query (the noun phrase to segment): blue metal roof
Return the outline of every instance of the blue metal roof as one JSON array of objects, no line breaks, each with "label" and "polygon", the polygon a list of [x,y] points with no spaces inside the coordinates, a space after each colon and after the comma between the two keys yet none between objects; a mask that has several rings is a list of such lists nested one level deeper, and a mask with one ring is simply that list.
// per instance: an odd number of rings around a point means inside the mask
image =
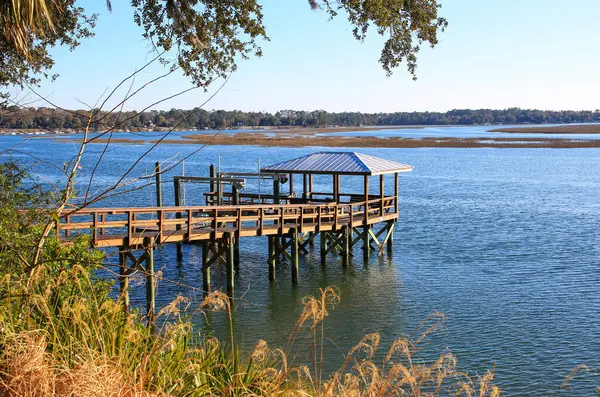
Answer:
[{"label": "blue metal roof", "polygon": [[301,157],[261,168],[261,172],[294,173],[335,174],[362,175],[375,175],[413,171],[412,166],[368,155],[352,152],[318,152]]}]

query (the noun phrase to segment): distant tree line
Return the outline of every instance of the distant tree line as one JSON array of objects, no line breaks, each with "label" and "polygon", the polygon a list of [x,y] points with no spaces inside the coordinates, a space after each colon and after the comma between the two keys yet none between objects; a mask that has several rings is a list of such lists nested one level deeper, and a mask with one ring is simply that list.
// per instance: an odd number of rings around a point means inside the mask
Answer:
[{"label": "distant tree line", "polygon": [[[590,111],[548,111],[513,108],[501,110],[479,109],[452,110],[447,112],[410,112],[376,113],[347,112],[335,113],[322,110],[308,111],[282,110],[275,113],[216,110],[209,111],[198,108],[188,110],[171,109],[167,111],[155,110],[139,113],[134,111],[110,114],[106,117],[102,111],[94,117],[103,121],[91,124],[94,131],[116,126],[115,130],[147,130],[171,128],[184,129],[211,129],[278,126],[303,127],[332,126],[349,126],[376,125],[380,126],[401,125],[466,125],[489,124],[512,124],[579,123],[600,121],[600,110]],[[26,108],[10,107],[0,110],[0,129],[80,130],[86,127],[89,111],[68,111],[51,108]]]}]

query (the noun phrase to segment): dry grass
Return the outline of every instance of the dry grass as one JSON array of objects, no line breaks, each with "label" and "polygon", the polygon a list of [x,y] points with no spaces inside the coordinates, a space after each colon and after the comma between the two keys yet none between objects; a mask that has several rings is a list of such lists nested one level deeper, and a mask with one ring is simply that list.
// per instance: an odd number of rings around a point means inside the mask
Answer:
[{"label": "dry grass", "polygon": [[[220,135],[215,137],[211,135],[201,136],[195,139],[163,140],[161,144],[229,145],[277,147],[324,147],[373,148],[600,148],[600,140],[571,140],[555,138],[514,138],[502,137],[480,138],[420,138],[416,139],[394,137],[390,138],[370,137],[311,137],[297,136],[271,137],[261,133],[240,133],[236,134]],[[148,141],[125,138],[113,138],[110,143],[129,144],[144,144]],[[98,140],[93,143],[107,143],[102,140]],[[69,140],[60,140],[64,142]]]},{"label": "dry grass", "polygon": [[[499,395],[499,389],[492,385],[493,373],[472,379],[457,370],[455,358],[449,353],[442,353],[438,359],[428,362],[418,357],[419,346],[432,333],[443,327],[447,318],[438,312],[426,319],[418,330],[420,334],[415,340],[403,337],[393,342],[382,361],[377,363],[374,358],[380,347],[380,336],[376,333],[366,335],[347,355],[340,369],[327,378],[323,377],[323,324],[329,313],[339,302],[339,295],[331,286],[322,290],[319,297],[308,296],[303,299],[303,309],[285,350],[269,348],[266,342],[260,340],[247,359],[241,360],[234,349],[230,356],[224,356],[218,340],[208,339],[195,347],[190,347],[166,360],[159,359],[166,352],[177,352],[181,345],[173,338],[172,330],[165,330],[151,339],[138,338],[138,342],[146,345],[137,356],[122,357],[126,352],[116,352],[113,356],[91,348],[74,349],[70,361],[53,352],[47,339],[57,339],[43,330],[23,331],[3,337],[4,353],[0,367],[0,397],[75,397],[142,397],[175,395],[238,396],[308,396],[331,397],[437,396],[449,393],[467,396],[494,397]],[[201,309],[231,312],[229,296],[215,291],[202,304]],[[305,337],[310,341],[313,362],[309,364],[295,364],[296,340]],[[162,313],[174,313],[183,302],[178,301]],[[129,371],[128,366],[135,368],[134,374]],[[76,345],[78,341],[63,341]]]},{"label": "dry grass", "polygon": [[57,361],[53,355],[48,352],[48,344],[45,336],[40,332],[18,334],[10,339],[5,347],[3,375],[0,379],[0,395],[4,397],[45,397],[49,396],[64,397],[76,396],[81,397],[147,397],[162,395],[139,390],[127,380],[122,372],[115,363],[104,361],[87,360],[73,368],[66,368]]}]

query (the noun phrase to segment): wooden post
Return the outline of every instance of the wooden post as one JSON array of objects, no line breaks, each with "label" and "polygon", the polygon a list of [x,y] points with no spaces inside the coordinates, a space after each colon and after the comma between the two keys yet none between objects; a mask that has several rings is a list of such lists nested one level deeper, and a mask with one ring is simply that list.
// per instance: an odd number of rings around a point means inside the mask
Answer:
[{"label": "wooden post", "polygon": [[179,206],[181,205],[180,192],[181,194],[180,183],[181,185],[179,178],[175,177],[173,180],[174,188],[174,204],[175,206]]},{"label": "wooden post", "polygon": [[399,213],[399,202],[398,198],[399,194],[399,175],[400,174],[396,173],[394,175],[394,182],[395,180],[394,189],[394,202],[395,212],[398,213]]},{"label": "wooden post", "polygon": [[327,232],[321,232],[320,235],[320,247],[321,263],[323,266],[326,265],[327,259],[326,253],[327,251]]},{"label": "wooden post", "polygon": [[363,258],[365,262],[365,263],[369,262],[370,254],[370,232],[369,234],[370,226],[368,225],[364,225],[363,228]]},{"label": "wooden post", "polygon": [[388,253],[392,253],[393,249],[393,239],[394,225],[394,221],[392,220],[393,221],[389,221],[389,226],[391,229],[389,232],[389,234],[387,242],[387,249]]},{"label": "wooden post", "polygon": [[308,174],[303,174],[303,193],[302,198],[304,199],[308,199]]},{"label": "wooden post", "polygon": [[280,204],[280,182],[279,178],[275,177],[273,180],[273,188],[274,204]]},{"label": "wooden post", "polygon": [[349,263],[350,259],[351,241],[352,236],[351,231],[352,230],[351,226],[345,226],[342,231],[343,235],[342,250],[343,248],[342,257],[342,263],[345,268]]},{"label": "wooden post", "polygon": [[[239,267],[240,261],[240,242],[241,220],[241,211],[242,210],[238,209],[238,220],[237,231],[233,240],[234,246],[234,264],[236,269],[240,268]],[[232,195],[233,205],[237,206],[240,205],[240,201],[239,190],[237,186],[234,183],[232,186]]]},{"label": "wooden post", "polygon": [[333,200],[336,204],[338,201],[338,191],[337,176],[335,173],[332,177],[333,195]]},{"label": "wooden post", "polygon": [[309,189],[308,195],[308,199],[311,200],[312,200],[313,182],[313,175],[311,174],[308,175],[309,181],[309,186],[308,191]]},{"label": "wooden post", "polygon": [[126,247],[119,247],[119,276],[120,294],[123,305],[123,310],[128,311],[129,309],[129,281],[127,273],[127,256]]},{"label": "wooden post", "polygon": [[363,259],[365,263],[369,263],[370,253],[370,241],[368,217],[369,217],[369,176],[365,174],[364,179],[364,186],[365,204],[364,209],[363,230]]},{"label": "wooden post", "polygon": [[381,199],[380,206],[380,216],[383,216],[384,214],[384,176],[382,173],[380,176],[380,201]]},{"label": "wooden post", "polygon": [[154,268],[153,245],[152,239],[148,237],[144,239],[144,247],[146,251],[147,255],[145,267],[146,273],[146,295],[147,317],[148,326],[154,329],[155,319],[155,308],[156,310],[155,301],[155,275]]},{"label": "wooden post", "polygon": [[155,168],[154,173],[155,171],[156,191],[156,203],[157,207],[162,207],[162,197],[161,176],[161,169],[160,162],[156,162],[155,164]]},{"label": "wooden post", "polygon": [[[174,184],[174,200],[177,207],[181,206],[181,197],[180,199],[181,191],[181,183],[179,178],[174,178],[173,182]],[[177,256],[177,261],[181,261],[183,257],[182,246],[182,242],[177,242],[176,246]],[[176,214],[176,219],[181,219],[181,215],[178,211]],[[176,225],[176,230],[181,230],[181,225]]]},{"label": "wooden post", "polygon": [[267,236],[268,242],[268,256],[269,276],[269,280],[271,281],[275,281],[276,277],[275,270],[276,270],[275,265],[275,253],[276,255],[274,241],[275,237],[273,236]]},{"label": "wooden post", "polygon": [[292,282],[297,284],[298,280],[299,260],[299,243],[298,238],[299,236],[298,229],[294,229],[292,233],[291,240],[292,244],[291,245],[292,272]]},{"label": "wooden post", "polygon": [[209,266],[207,266],[209,259],[209,243],[206,241],[202,241],[202,263],[203,291],[205,294],[210,293],[211,287],[211,271]]},{"label": "wooden post", "polygon": [[[215,198],[216,188],[216,180],[215,182],[216,174],[216,170],[214,164],[211,164],[209,168],[209,175],[211,179],[210,182],[210,192],[213,194],[210,199],[212,205],[215,205],[215,201],[216,197]],[[207,200],[209,199],[209,196],[207,196]],[[209,204],[207,201],[207,206]]]},{"label": "wooden post", "polygon": [[[364,200],[366,203],[369,199],[369,177],[370,176],[366,175],[364,177]],[[365,219],[367,218],[366,209],[368,208],[365,208]]]},{"label": "wooden post", "polygon": [[294,192],[294,182],[293,175],[291,172],[289,175],[289,197],[291,197]]},{"label": "wooden post", "polygon": [[229,296],[234,296],[234,276],[235,272],[234,267],[234,247],[233,238],[231,232],[225,232],[225,243],[227,246],[226,252],[227,288],[227,292]]},{"label": "wooden post", "polygon": [[223,194],[222,190],[223,188],[221,179],[221,175],[219,174],[216,179],[216,186],[217,200],[216,205],[220,206],[223,205]]}]

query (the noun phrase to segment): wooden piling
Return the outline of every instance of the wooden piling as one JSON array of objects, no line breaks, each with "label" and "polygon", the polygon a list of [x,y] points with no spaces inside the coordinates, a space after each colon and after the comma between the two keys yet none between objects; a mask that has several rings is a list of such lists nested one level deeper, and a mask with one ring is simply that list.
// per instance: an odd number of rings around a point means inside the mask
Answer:
[{"label": "wooden piling", "polygon": [[[210,192],[212,193],[216,193],[216,180],[215,182],[216,174],[216,170],[214,164],[211,164],[209,168],[209,175],[211,179],[210,182]],[[217,204],[213,201],[216,200],[214,194],[211,198],[211,202],[212,206]],[[206,199],[209,200],[209,196],[207,196]],[[207,205],[209,204],[207,201]]]},{"label": "wooden piling", "polygon": [[233,296],[234,294],[234,276],[235,272],[234,267],[234,247],[233,238],[231,232],[227,232],[225,235],[225,244],[227,245],[226,254],[226,259],[227,281],[227,291],[228,295]]},{"label": "wooden piling", "polygon": [[205,294],[210,293],[211,287],[211,272],[209,264],[208,266],[209,258],[209,242],[203,240],[202,245],[202,275],[203,291]]},{"label": "wooden piling", "polygon": [[[240,239],[239,230],[241,229],[241,225],[238,225],[238,232],[235,233],[235,238],[233,239],[234,249],[234,263],[236,270],[239,268],[240,260]],[[232,187],[232,195],[233,205],[237,206],[240,204],[240,200],[239,191],[238,187],[234,184]],[[242,212],[238,211],[238,222],[241,222],[241,213]]]},{"label": "wooden piling", "polygon": [[369,234],[370,226],[368,225],[364,225],[363,228],[363,258],[365,262],[365,263],[369,262],[370,256],[370,251],[371,247],[370,240],[370,232]]},{"label": "wooden piling", "polygon": [[343,237],[342,244],[342,263],[344,267],[348,265],[350,261],[351,240],[352,236],[351,230],[352,232],[351,226],[345,226],[342,230]]},{"label": "wooden piling", "polygon": [[320,247],[321,265],[326,265],[327,261],[327,247],[328,249],[327,242],[327,232],[321,232],[320,235]]},{"label": "wooden piling", "polygon": [[391,222],[389,234],[387,238],[387,250],[390,255],[393,251],[393,240],[394,226],[394,222]]},{"label": "wooden piling", "polygon": [[[177,207],[181,206],[181,183],[178,178],[174,178],[173,182],[174,184],[174,196],[175,206]],[[183,259],[183,255],[182,242],[177,242],[176,246],[177,256],[177,260],[180,261]],[[176,219],[181,219],[181,215],[180,212],[176,212]],[[176,230],[181,230],[181,225],[176,225]]]},{"label": "wooden piling", "polygon": [[144,246],[147,255],[145,263],[146,277],[146,297],[147,319],[148,327],[154,327],[155,321],[155,311],[156,307],[155,298],[156,293],[155,288],[156,288],[154,267],[153,244],[152,238],[144,238]]},{"label": "wooden piling", "polygon": [[119,247],[119,276],[120,294],[123,307],[124,311],[129,311],[129,282],[128,275],[127,258],[127,254],[126,247]]},{"label": "wooden piling", "polygon": [[298,283],[299,259],[299,238],[298,229],[294,229],[292,233],[291,240],[291,248],[292,270],[292,283]]},{"label": "wooden piling", "polygon": [[161,175],[161,169],[160,162],[156,162],[155,164],[155,168],[154,172],[155,172],[156,194],[156,206],[158,207],[162,207],[162,196]]},{"label": "wooden piling", "polygon": [[275,247],[274,236],[269,236],[267,237],[268,241],[268,256],[269,276],[269,280],[271,281],[275,281],[276,277],[275,269],[275,254],[276,256]]}]

